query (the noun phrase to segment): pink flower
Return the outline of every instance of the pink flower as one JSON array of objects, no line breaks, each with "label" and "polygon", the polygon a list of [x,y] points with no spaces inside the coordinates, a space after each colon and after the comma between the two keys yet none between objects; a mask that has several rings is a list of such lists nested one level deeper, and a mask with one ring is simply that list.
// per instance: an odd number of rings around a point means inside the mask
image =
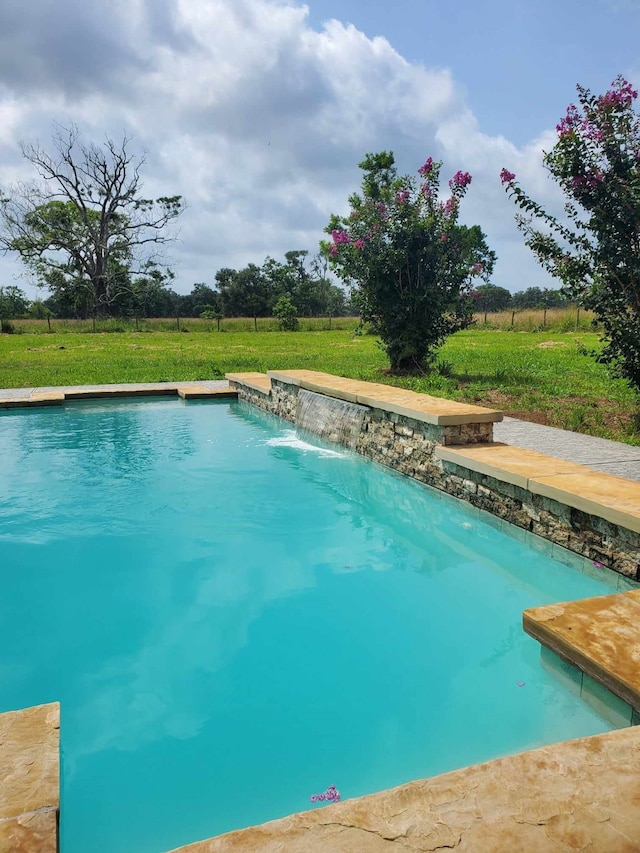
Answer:
[{"label": "pink flower", "polygon": [[453,198],[449,198],[442,206],[442,209],[445,216],[451,216],[457,210],[458,204],[457,199]]},{"label": "pink flower", "polygon": [[408,200],[409,196],[409,192],[407,191],[402,191],[397,193],[396,197],[396,201],[401,204],[403,204]]},{"label": "pink flower", "polygon": [[331,233],[332,239],[334,240],[334,244],[349,243],[351,242],[351,238],[349,236],[346,231],[334,229]]},{"label": "pink flower", "polygon": [[502,184],[511,183],[516,177],[515,173],[511,173],[505,168],[503,168],[500,173],[500,179]]},{"label": "pink flower", "polygon": [[[421,187],[421,191],[422,195],[426,198],[430,198],[431,196],[431,190],[428,184],[424,183]],[[638,153],[639,159],[640,157],[640,150]]]},{"label": "pink flower", "polygon": [[467,172],[463,172],[459,170],[448,183],[451,189],[459,188],[463,188],[469,185],[472,180],[472,176]]},{"label": "pink flower", "polygon": [[556,127],[560,140],[576,132],[578,126],[580,121],[580,115],[578,109],[574,104],[570,104],[567,108],[566,114],[564,118],[562,118]]},{"label": "pink flower", "polygon": [[472,267],[472,271],[474,274],[478,274],[482,272],[483,270],[483,264],[479,263],[477,263]]},{"label": "pink flower", "polygon": [[334,785],[330,785],[325,792],[312,795],[310,798],[311,803],[312,802],[324,801],[339,802],[341,798],[340,793]]},{"label": "pink flower", "polygon": [[638,96],[638,92],[634,90],[629,82],[620,76],[612,82],[613,89],[609,91],[598,99],[598,106],[602,108],[613,107],[629,107]]},{"label": "pink flower", "polygon": [[430,156],[418,170],[418,172],[423,178],[430,174],[433,168],[433,160]]},{"label": "pink flower", "polygon": [[440,235],[440,242],[446,242],[447,240],[447,235],[444,233]]},{"label": "pink flower", "polygon": [[338,246],[333,243],[329,245],[329,253],[334,256],[338,254]]},{"label": "pink flower", "polygon": [[365,241],[361,238],[359,238],[355,240],[354,245],[356,249],[361,250],[365,248]]}]

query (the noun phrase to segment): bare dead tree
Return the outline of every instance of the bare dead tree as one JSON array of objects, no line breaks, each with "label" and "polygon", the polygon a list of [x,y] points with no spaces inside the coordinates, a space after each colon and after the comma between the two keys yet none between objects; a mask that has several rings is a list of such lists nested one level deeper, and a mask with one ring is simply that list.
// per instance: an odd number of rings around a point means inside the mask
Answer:
[{"label": "bare dead tree", "polygon": [[106,313],[117,292],[116,281],[122,279],[122,270],[134,275],[162,262],[159,248],[174,237],[166,232],[167,226],[180,215],[185,206],[181,196],[169,196],[152,199],[142,198],[140,173],[145,157],[134,157],[128,150],[131,141],[126,135],[119,144],[108,138],[102,146],[82,143],[78,129],[73,125],[69,127],[57,126],[53,138],[54,154],[50,154],[38,145],[21,143],[22,154],[37,170],[40,180],[16,185],[0,198],[0,249],[17,252],[40,284],[53,290],[72,287],[89,294],[96,315]]}]

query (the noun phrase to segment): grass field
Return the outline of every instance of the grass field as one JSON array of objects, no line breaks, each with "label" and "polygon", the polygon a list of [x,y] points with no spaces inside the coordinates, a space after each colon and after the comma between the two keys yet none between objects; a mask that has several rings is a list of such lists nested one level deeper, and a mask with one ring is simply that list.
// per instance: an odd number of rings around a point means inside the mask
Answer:
[{"label": "grass field", "polygon": [[[227,331],[217,332],[214,324],[195,320],[183,321],[182,331],[164,331],[156,325],[155,330],[86,333],[70,325],[47,334],[46,321],[22,323],[24,334],[0,334],[0,388],[97,383],[192,380],[222,378],[226,372],[292,368],[310,368],[361,379],[387,382],[453,399],[466,400],[494,407],[519,417],[582,432],[640,444],[640,421],[637,396],[620,380],[612,379],[605,368],[584,352],[599,347],[597,334],[587,331],[553,331],[538,324],[539,331],[527,332],[483,322],[450,338],[440,352],[437,370],[427,377],[389,377],[385,374],[386,360],[373,335],[354,334],[356,320],[341,318],[324,330],[294,332],[251,331],[253,320],[226,321]],[[245,331],[231,331],[234,323]],[[322,321],[302,321],[311,325]]]}]

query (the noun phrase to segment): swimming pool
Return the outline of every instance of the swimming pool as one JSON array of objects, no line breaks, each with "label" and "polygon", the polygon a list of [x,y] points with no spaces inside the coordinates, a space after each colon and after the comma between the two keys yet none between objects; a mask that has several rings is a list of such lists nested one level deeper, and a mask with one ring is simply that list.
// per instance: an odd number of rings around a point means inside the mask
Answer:
[{"label": "swimming pool", "polygon": [[297,436],[290,425],[238,403],[159,402],[79,403],[58,409],[0,413],[0,711],[57,700],[61,702],[62,784],[61,853],[161,850],[309,807],[309,796],[334,783],[347,798],[540,744],[607,730],[611,726],[539,665],[539,646],[521,631],[524,607],[616,591],[617,576],[580,574],[578,559],[552,560],[546,542],[537,550],[485,523],[465,506],[342,449]]}]

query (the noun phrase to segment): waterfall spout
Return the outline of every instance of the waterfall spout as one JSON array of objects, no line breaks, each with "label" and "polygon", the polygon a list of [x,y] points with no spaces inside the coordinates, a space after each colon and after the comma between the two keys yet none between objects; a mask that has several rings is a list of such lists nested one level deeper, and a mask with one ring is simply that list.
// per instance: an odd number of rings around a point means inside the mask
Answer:
[{"label": "waterfall spout", "polygon": [[329,441],[337,443],[351,448],[355,448],[361,429],[366,407],[328,396],[301,389],[299,393],[296,416],[296,427],[300,430],[307,430],[316,434]]}]

